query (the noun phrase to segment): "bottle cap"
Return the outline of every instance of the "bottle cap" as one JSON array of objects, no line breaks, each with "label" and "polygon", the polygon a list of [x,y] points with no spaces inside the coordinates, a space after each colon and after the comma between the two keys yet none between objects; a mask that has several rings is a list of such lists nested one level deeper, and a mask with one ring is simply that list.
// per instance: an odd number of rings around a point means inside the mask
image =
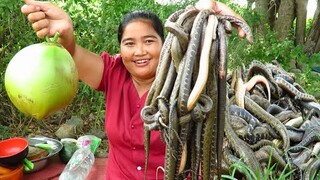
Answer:
[{"label": "bottle cap", "polygon": [[93,135],[86,135],[79,137],[77,141],[78,141],[77,144],[78,148],[90,148],[90,149],[94,155],[94,152],[95,154],[97,148],[100,144],[101,143],[101,139]]}]

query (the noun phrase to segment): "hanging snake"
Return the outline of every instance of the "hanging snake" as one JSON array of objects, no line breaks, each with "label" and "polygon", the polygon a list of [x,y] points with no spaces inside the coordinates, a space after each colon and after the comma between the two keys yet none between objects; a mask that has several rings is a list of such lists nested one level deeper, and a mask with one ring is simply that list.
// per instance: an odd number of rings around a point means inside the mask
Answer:
[{"label": "hanging snake", "polygon": [[[166,145],[165,170],[165,179],[178,179],[190,176],[193,179],[198,179],[201,175],[203,179],[212,179],[217,177],[221,177],[222,146],[224,135],[224,126],[227,113],[226,109],[227,93],[226,83],[227,71],[227,37],[226,33],[228,24],[233,23],[240,26],[247,34],[248,41],[252,43],[252,34],[250,28],[245,22],[230,16],[215,15],[214,11],[209,9],[199,11],[193,8],[187,8],[175,12],[168,18],[165,24],[168,34],[161,51],[160,60],[154,81],[148,95],[145,106],[141,112],[141,116],[144,121],[145,132],[146,170],[148,165],[150,134],[150,130],[160,130],[162,135],[163,140]],[[187,160],[192,158],[192,162]]]}]

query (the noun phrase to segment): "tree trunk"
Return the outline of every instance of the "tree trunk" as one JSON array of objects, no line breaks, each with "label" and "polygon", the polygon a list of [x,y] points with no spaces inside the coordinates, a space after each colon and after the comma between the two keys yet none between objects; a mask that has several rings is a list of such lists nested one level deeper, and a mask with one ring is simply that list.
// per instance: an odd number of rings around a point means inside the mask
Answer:
[{"label": "tree trunk", "polygon": [[320,37],[317,42],[317,43],[314,48],[314,52],[312,53],[318,53],[320,50]]},{"label": "tree trunk", "polygon": [[316,48],[317,45],[319,40],[320,30],[319,32],[320,26],[320,4],[319,0],[318,0],[317,4],[317,8],[315,12],[311,29],[306,41],[304,49],[306,54],[310,55],[314,53],[319,52],[319,48]]},{"label": "tree trunk", "polygon": [[265,25],[269,23],[268,21],[269,19],[269,15],[268,11],[269,5],[269,0],[256,0],[255,3],[256,3],[255,6],[255,10],[259,16],[260,18],[260,23],[257,29],[259,33],[264,34],[265,34]]},{"label": "tree trunk", "polygon": [[270,1],[269,8],[269,24],[271,28],[272,31],[274,28],[276,19],[280,4],[280,0],[272,0],[274,1]]},{"label": "tree trunk", "polygon": [[279,40],[284,40],[288,37],[293,26],[294,12],[294,1],[290,0],[281,0],[280,6],[279,9],[278,17],[275,24],[275,29],[274,29],[277,33]]},{"label": "tree trunk", "polygon": [[296,18],[296,31],[295,38],[296,36],[295,43],[297,45],[299,45],[304,44],[305,36],[306,24],[307,12],[307,8],[308,0],[296,0],[296,6],[295,10]]},{"label": "tree trunk", "polygon": [[252,6],[255,1],[256,0],[247,0],[247,9],[252,9]]}]

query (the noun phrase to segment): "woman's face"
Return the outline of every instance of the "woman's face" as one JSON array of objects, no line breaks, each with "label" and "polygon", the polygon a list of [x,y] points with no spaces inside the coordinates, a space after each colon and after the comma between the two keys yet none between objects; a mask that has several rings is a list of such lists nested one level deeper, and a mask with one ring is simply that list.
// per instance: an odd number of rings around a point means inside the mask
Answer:
[{"label": "woman's face", "polygon": [[156,32],[152,26],[149,21],[143,20],[136,20],[131,22],[125,27],[121,41],[120,45],[121,55],[123,59],[123,63],[133,78],[140,80],[145,80],[154,79],[159,60],[160,53],[162,45],[162,41],[160,37]]}]

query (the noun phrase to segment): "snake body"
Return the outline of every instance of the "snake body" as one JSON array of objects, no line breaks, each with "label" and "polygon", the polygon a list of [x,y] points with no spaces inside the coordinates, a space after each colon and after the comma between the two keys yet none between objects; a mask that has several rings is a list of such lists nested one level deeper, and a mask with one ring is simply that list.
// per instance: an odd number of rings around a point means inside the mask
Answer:
[{"label": "snake body", "polygon": [[252,34],[249,26],[243,21],[230,16],[217,16],[214,11],[208,9],[199,11],[193,8],[187,8],[175,12],[166,20],[165,28],[169,31],[161,51],[160,60],[154,81],[148,95],[145,106],[142,110],[141,116],[144,121],[145,132],[144,137],[145,143],[146,159],[145,170],[147,169],[149,152],[150,136],[150,131],[155,130],[161,131],[161,135],[166,146],[166,153],[164,171],[166,180],[186,178],[198,179],[201,175],[203,179],[212,179],[221,177],[222,169],[222,150],[224,135],[224,127],[227,116],[227,38],[226,33],[230,31],[230,24],[233,23],[243,28],[247,35],[247,41],[253,42]]},{"label": "snake body", "polygon": [[286,150],[288,149],[290,144],[290,140],[285,127],[279,120],[265,111],[253,101],[249,98],[245,97],[245,106],[251,113],[255,115],[259,118],[263,120],[261,121],[267,122],[279,133],[282,139],[282,144],[283,142],[282,149]]},{"label": "snake body", "polygon": [[313,96],[300,91],[295,87],[287,81],[280,77],[275,77],[275,80],[280,87],[284,89],[289,93],[294,96],[296,97],[294,98],[300,99],[304,101],[316,101],[314,97]]},{"label": "snake body", "polygon": [[[247,69],[244,64],[228,74],[227,69],[228,64],[227,37],[226,33],[231,33],[230,23],[240,26],[245,32],[248,43],[253,43],[253,36],[250,28],[246,22],[231,16],[216,15],[212,10],[197,10],[192,7],[175,11],[167,20],[165,24],[168,34],[161,50],[160,59],[154,82],[149,91],[145,106],[140,114],[144,122],[145,134],[144,134],[146,157],[145,169],[147,171],[150,140],[150,131],[156,130],[161,131],[161,137],[166,146],[164,174],[165,180],[182,179],[220,179],[222,174],[228,172],[231,165],[240,161],[251,169],[260,179],[265,175],[267,163],[278,164],[277,170],[273,170],[272,174],[276,174],[280,171],[291,172],[293,169],[292,179],[309,179],[318,171],[319,161],[315,157],[320,155],[320,139],[318,135],[320,124],[320,104],[297,83],[293,74],[286,72],[275,59],[270,63],[263,63],[257,60],[253,60]],[[237,177],[247,178],[243,171],[237,170]],[[305,152],[305,148],[312,149],[312,152]],[[210,19],[215,19],[213,25]]]}]

